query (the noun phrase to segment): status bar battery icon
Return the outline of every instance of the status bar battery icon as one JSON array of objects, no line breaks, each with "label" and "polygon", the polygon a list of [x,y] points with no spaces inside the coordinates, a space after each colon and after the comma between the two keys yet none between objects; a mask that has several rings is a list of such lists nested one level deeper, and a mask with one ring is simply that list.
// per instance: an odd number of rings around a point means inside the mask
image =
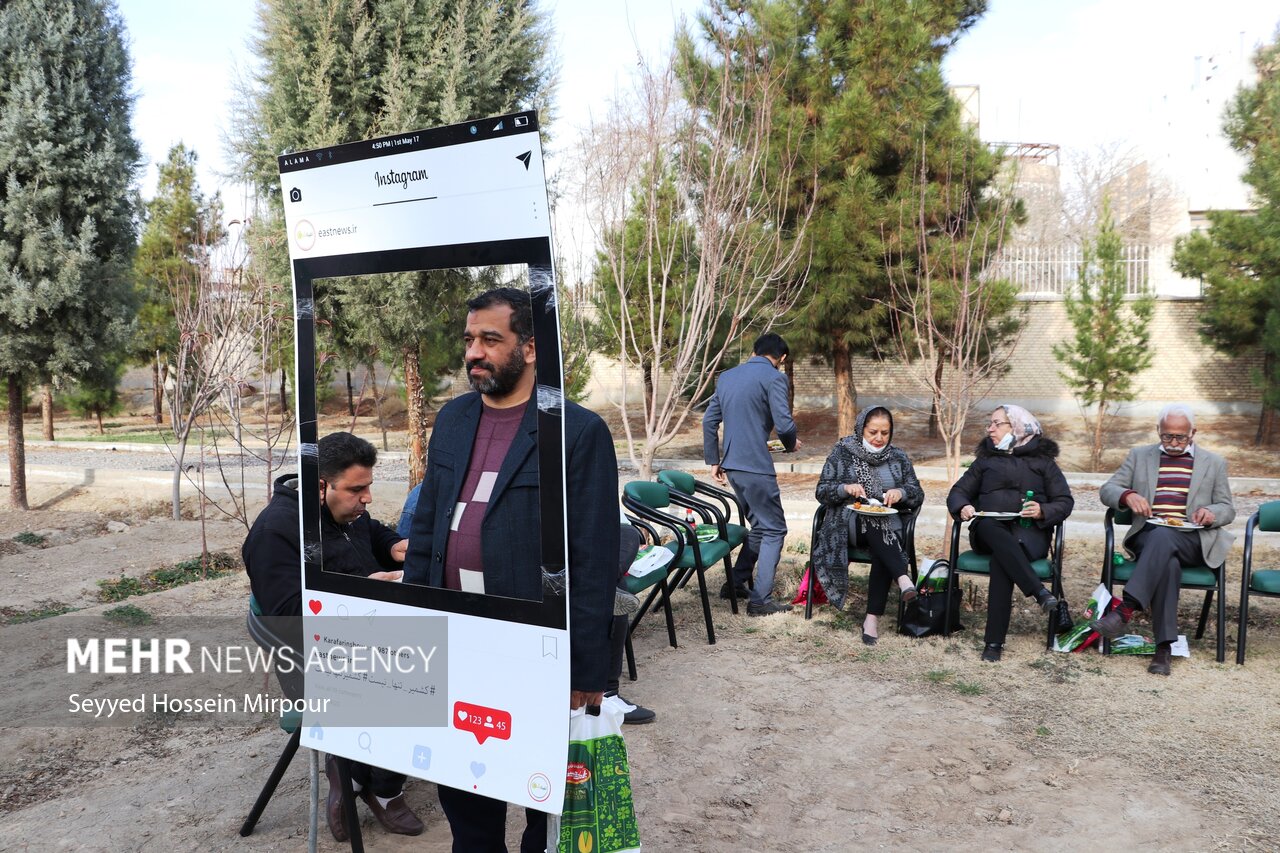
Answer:
[{"label": "status bar battery icon", "polygon": [[528,116],[516,116],[513,120],[513,125],[516,127],[524,127],[528,125]]}]

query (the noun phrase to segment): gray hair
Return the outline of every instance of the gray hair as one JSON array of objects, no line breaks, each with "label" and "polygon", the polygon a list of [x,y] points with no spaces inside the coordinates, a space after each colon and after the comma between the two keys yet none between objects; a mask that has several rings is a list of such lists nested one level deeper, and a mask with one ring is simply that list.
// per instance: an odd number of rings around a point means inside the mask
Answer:
[{"label": "gray hair", "polygon": [[1162,428],[1167,419],[1173,416],[1179,416],[1184,418],[1188,421],[1190,428],[1195,429],[1195,419],[1194,414],[1190,406],[1182,403],[1173,403],[1163,406],[1159,412],[1157,423],[1157,428]]}]

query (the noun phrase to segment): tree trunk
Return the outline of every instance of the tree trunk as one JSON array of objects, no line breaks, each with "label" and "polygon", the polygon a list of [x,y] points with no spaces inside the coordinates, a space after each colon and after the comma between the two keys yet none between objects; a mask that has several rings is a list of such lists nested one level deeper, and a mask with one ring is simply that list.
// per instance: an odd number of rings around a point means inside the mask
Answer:
[{"label": "tree trunk", "polygon": [[153,374],[153,420],[156,425],[163,425],[163,381],[161,369],[161,350],[156,350],[152,366]]},{"label": "tree trunk", "polygon": [[96,419],[99,432],[99,435],[104,435],[105,433],[102,416],[102,410],[98,408],[95,412]]},{"label": "tree trunk", "polygon": [[936,439],[940,437],[939,415],[941,399],[941,389],[945,365],[943,354],[939,352],[935,367],[932,399],[927,431],[927,438]]},{"label": "tree trunk", "polygon": [[401,351],[404,363],[405,388],[407,407],[409,454],[409,485],[410,489],[422,481],[425,474],[425,458],[426,436],[424,391],[420,374],[419,354],[416,346],[407,346]]},{"label": "tree trunk", "polygon": [[354,417],[356,413],[354,398],[354,392],[351,374],[349,368],[346,372],[346,383],[348,398],[348,403],[349,415]]},{"label": "tree trunk", "polygon": [[644,394],[644,409],[646,421],[648,421],[649,415],[652,410],[654,397],[654,386],[653,369],[651,363],[646,361],[642,367]]},{"label": "tree trunk", "polygon": [[851,365],[851,347],[845,342],[838,339],[834,346],[833,357],[833,367],[836,390],[836,398],[839,436],[850,435],[854,432],[857,412],[857,399],[856,388],[853,381]]},{"label": "tree trunk", "polygon": [[20,377],[11,373],[7,378],[8,392],[7,396],[8,416],[8,455],[10,478],[10,505],[14,510],[28,510],[25,468],[23,425],[23,391]]},{"label": "tree trunk", "polygon": [[40,399],[42,422],[42,433],[44,441],[54,441],[53,410],[53,395],[51,383],[42,383],[40,389],[41,394]]},{"label": "tree trunk", "polygon": [[284,368],[281,368],[280,391],[280,402],[282,414],[289,412],[287,385],[287,374]]},{"label": "tree trunk", "polygon": [[183,472],[183,464],[191,427],[189,422],[180,435],[177,449],[175,453],[175,457],[171,491],[172,513],[173,520],[181,520],[181,480]]},{"label": "tree trunk", "polygon": [[1277,410],[1269,405],[1273,389],[1273,378],[1276,373],[1276,356],[1270,353],[1265,353],[1262,372],[1263,383],[1260,416],[1255,437],[1255,446],[1261,447],[1269,445],[1274,436],[1277,416]]},{"label": "tree trunk", "polygon": [[1102,444],[1107,401],[1101,399],[1098,404],[1091,451],[1091,471],[1098,473],[1101,469]]},{"label": "tree trunk", "polygon": [[787,378],[788,386],[788,408],[794,419],[795,407],[795,385],[794,362],[789,356],[784,363],[784,371]]}]

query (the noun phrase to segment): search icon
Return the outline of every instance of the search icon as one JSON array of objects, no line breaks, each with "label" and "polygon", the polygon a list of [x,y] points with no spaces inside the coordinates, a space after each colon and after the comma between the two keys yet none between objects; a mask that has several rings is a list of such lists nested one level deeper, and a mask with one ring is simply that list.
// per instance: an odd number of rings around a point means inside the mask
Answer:
[{"label": "search icon", "polygon": [[360,733],[358,737],[358,747],[363,750],[371,753],[371,735],[366,731]]}]

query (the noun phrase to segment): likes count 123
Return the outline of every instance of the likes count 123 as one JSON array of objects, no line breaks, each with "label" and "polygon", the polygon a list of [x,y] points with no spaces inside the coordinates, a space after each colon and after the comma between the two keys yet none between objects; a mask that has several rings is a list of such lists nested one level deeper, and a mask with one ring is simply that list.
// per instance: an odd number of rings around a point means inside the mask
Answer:
[{"label": "likes count 123", "polygon": [[511,716],[509,712],[463,702],[454,702],[453,724],[456,729],[472,733],[481,745],[490,737],[509,741],[511,734]]}]

